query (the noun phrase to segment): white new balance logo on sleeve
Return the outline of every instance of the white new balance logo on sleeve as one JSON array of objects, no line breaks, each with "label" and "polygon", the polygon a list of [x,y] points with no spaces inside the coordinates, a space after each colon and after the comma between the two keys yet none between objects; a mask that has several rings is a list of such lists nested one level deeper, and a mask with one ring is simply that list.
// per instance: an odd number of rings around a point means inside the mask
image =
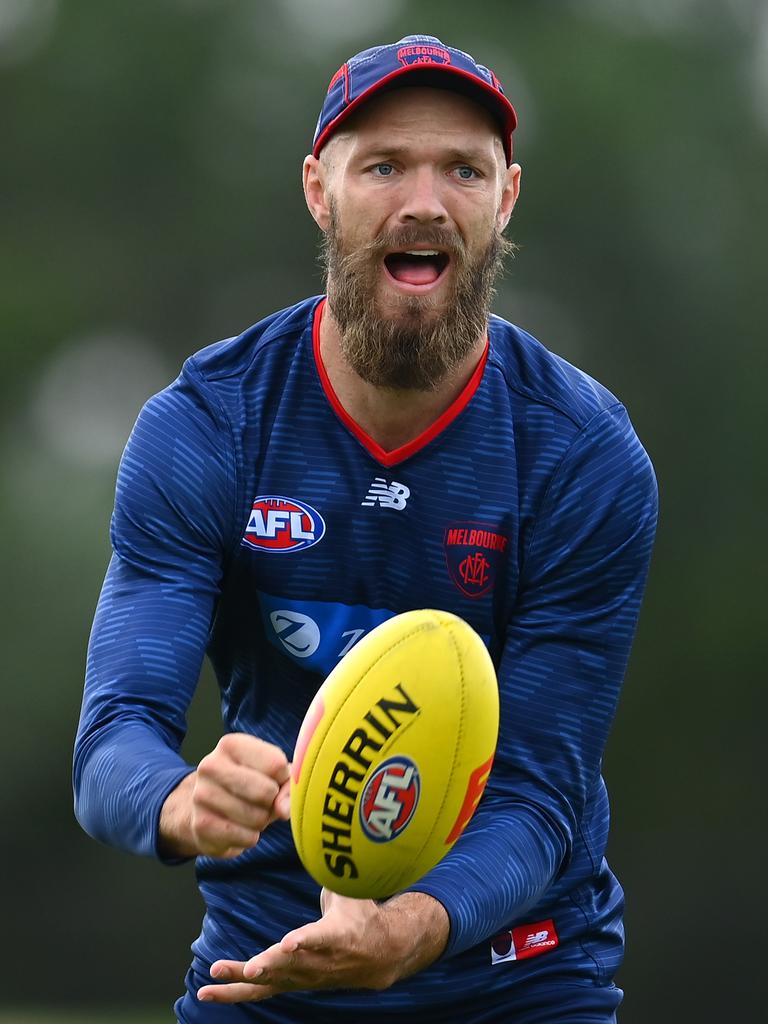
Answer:
[{"label": "white new balance logo on sleeve", "polygon": [[373,506],[379,503],[381,507],[401,510],[406,507],[407,500],[410,496],[410,489],[406,486],[395,481],[388,485],[386,479],[377,477],[371,485],[365,499],[361,502],[361,506]]},{"label": "white new balance logo on sleeve", "polygon": [[559,946],[559,940],[554,921],[548,920],[511,928],[496,935],[491,939],[491,963],[495,965],[518,960],[523,960],[543,954]]}]

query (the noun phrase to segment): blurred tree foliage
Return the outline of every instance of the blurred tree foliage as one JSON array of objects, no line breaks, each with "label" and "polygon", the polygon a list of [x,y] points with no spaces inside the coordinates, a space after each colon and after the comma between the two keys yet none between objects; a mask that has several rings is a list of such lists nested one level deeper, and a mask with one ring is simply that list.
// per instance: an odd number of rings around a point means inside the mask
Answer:
[{"label": "blurred tree foliage", "polygon": [[[517,155],[524,168],[524,189],[511,231],[523,249],[500,287],[495,308],[605,383],[625,401],[658,469],[663,516],[647,600],[606,767],[616,815],[610,857],[628,892],[625,1021],[730,1020],[750,1015],[761,925],[752,897],[766,825],[757,815],[765,662],[764,581],[758,576],[765,504],[766,151],[768,140],[768,15],[761,0],[551,0],[541,3],[488,0],[470,9],[422,0],[415,15],[399,0],[368,7],[349,0],[157,0],[114,5],[88,0],[3,0],[0,12],[0,122],[3,126],[0,312],[4,670],[3,831],[5,1005],[166,1004],[177,995],[201,911],[189,867],[173,871],[100,848],[80,833],[72,818],[69,767],[88,629],[108,554],[108,520],[119,448],[143,399],[172,379],[186,354],[322,287],[314,262],[317,236],[300,194],[299,173],[327,82],[344,58],[369,44],[427,30],[492,65],[520,110]],[[206,673],[193,711],[188,757],[200,756],[217,737],[217,698]]]}]

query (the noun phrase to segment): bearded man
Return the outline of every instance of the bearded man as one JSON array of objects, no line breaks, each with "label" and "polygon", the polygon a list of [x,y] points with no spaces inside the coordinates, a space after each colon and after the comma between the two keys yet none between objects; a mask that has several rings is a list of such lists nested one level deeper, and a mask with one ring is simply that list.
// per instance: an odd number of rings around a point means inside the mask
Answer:
[{"label": "bearded man", "polygon": [[[323,233],[328,293],[279,312],[188,359],[178,380],[145,406],[121,464],[112,529],[113,555],[94,623],[75,763],[76,812],[85,829],[106,842],[172,863],[194,857],[207,913],[176,1013],[178,1021],[500,1021],[515,1024],[613,1021],[622,995],[613,980],[623,949],[622,890],[603,858],[609,817],[601,761],[636,623],[657,516],[654,472],[622,406],[607,390],[489,310],[494,282],[510,244],[502,238],[520,190],[520,166],[511,159],[516,113],[492,72],[431,36],[414,36],[358,54],[331,81],[303,176],[307,206]],[[501,712],[499,745],[486,793],[464,834],[440,864],[408,890],[382,902],[348,899],[319,889],[303,870],[290,837],[289,759],[302,718],[325,675],[360,636],[395,614],[424,606],[460,614],[485,639],[498,671]],[[188,707],[206,651],[220,680],[225,736],[195,768],[179,755]]]}]

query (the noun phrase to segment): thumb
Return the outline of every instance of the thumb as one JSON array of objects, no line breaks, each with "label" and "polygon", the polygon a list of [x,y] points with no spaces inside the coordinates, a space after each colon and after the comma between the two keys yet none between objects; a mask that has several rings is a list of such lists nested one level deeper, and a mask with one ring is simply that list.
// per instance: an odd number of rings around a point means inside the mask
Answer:
[{"label": "thumb", "polygon": [[282,784],[274,801],[270,818],[270,822],[277,819],[290,820],[290,780]]},{"label": "thumb", "polygon": [[323,886],[320,896],[320,906],[322,915],[325,917],[339,913],[343,915],[353,914],[365,905],[373,902],[364,898],[357,898],[345,896],[324,887]]},{"label": "thumb", "polygon": [[323,886],[320,895],[320,905],[321,913],[324,917],[330,901],[334,894]]}]

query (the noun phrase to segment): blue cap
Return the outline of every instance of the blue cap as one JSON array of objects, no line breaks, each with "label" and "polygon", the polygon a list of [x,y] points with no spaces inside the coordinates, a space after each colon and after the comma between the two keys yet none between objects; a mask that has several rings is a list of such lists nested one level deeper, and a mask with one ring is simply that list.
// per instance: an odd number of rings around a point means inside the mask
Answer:
[{"label": "blue cap", "polygon": [[314,135],[312,152],[317,157],[323,146],[353,112],[373,96],[396,87],[421,85],[446,89],[465,95],[488,109],[499,124],[508,166],[512,161],[512,134],[517,124],[516,113],[495,74],[465,52],[446,46],[435,36],[413,35],[402,38],[397,43],[378,46],[362,51],[344,63],[331,79]]}]

